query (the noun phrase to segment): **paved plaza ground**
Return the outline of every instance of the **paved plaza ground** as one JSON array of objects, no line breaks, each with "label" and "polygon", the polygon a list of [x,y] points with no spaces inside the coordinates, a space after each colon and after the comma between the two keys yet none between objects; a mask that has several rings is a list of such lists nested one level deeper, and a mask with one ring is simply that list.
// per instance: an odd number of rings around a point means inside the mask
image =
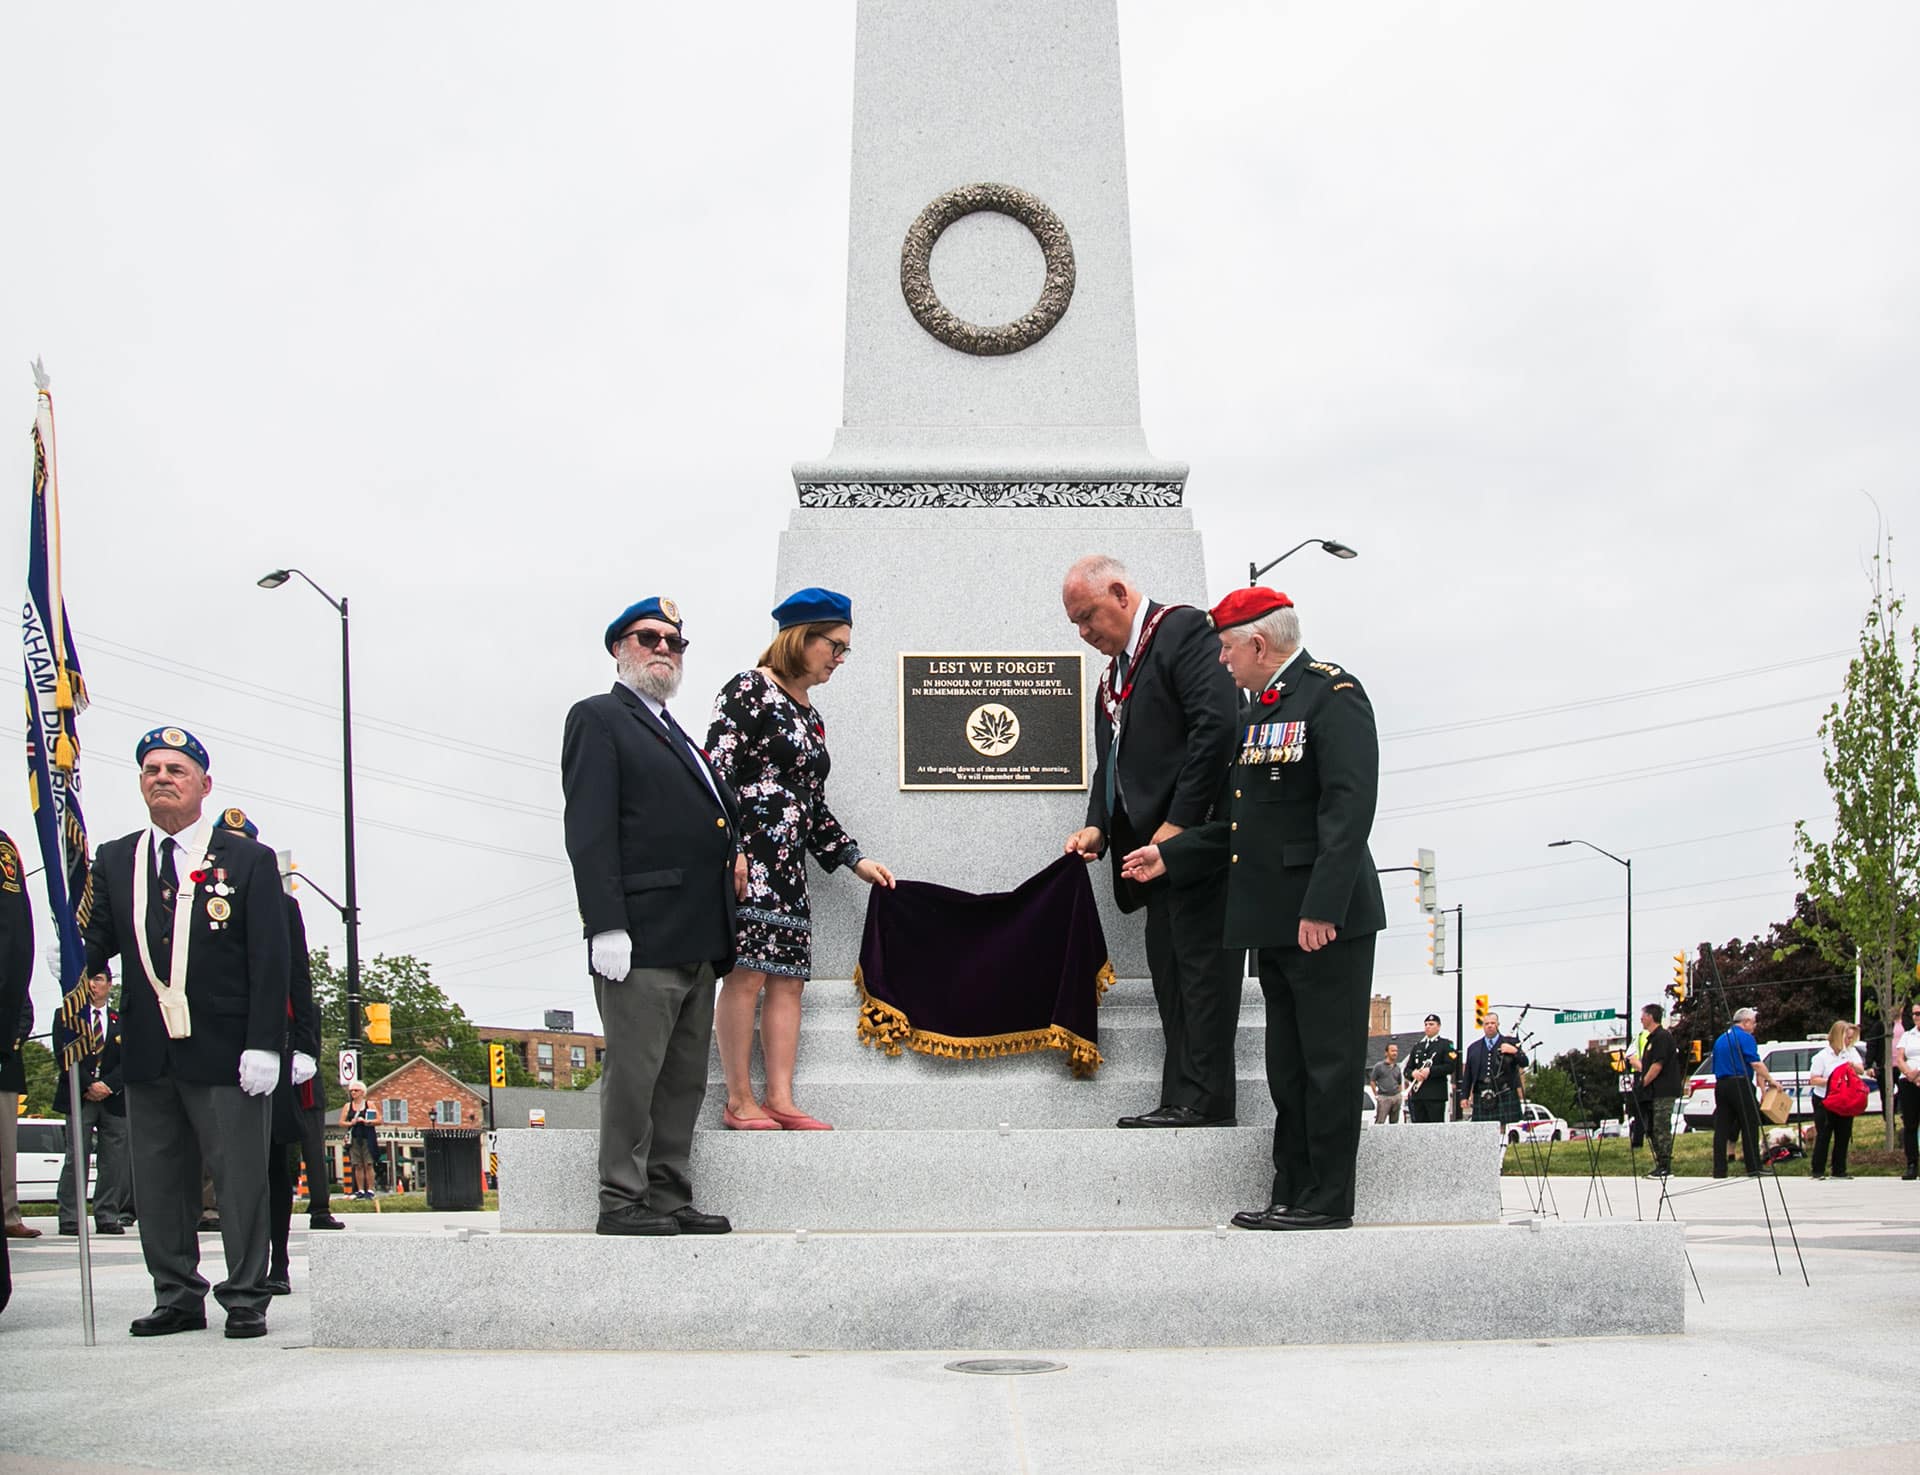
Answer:
[{"label": "paved plaza ground", "polygon": [[[147,1342],[128,1338],[125,1324],[152,1304],[135,1237],[95,1243],[99,1346],[81,1347],[74,1241],[14,1241],[15,1298],[0,1324],[0,1472],[225,1471],[436,1471],[951,1472],[955,1475],[1105,1475],[1130,1471],[1511,1472],[1793,1471],[1814,1469],[1843,1448],[1846,1469],[1920,1472],[1914,1355],[1920,1332],[1920,1184],[1881,1179],[1785,1185],[1812,1286],[1806,1287],[1784,1235],[1778,1274],[1755,1187],[1741,1181],[1678,1199],[1701,1294],[1690,1292],[1685,1336],[1545,1342],[1423,1343],[1410,1339],[1421,1305],[1381,1305],[1378,1342],[1346,1346],[1058,1353],[1065,1371],[1010,1379],[946,1372],[946,1361],[1005,1349],[958,1349],[948,1354],[648,1354],[336,1351],[310,1346],[303,1229],[294,1231],[294,1296],[276,1301],[266,1340],[228,1343],[216,1331]],[[496,1215],[355,1216],[347,1231],[437,1235],[494,1224]],[[1587,1205],[1585,1180],[1554,1180],[1558,1212],[1577,1219]],[[1433,1297],[1501,1297],[1499,1283],[1433,1286]],[[1634,1213],[1634,1183],[1606,1181],[1612,1211]],[[1509,1215],[1528,1211],[1526,1185],[1504,1180]],[[1641,1208],[1651,1215],[1657,1193],[1642,1181]]]}]

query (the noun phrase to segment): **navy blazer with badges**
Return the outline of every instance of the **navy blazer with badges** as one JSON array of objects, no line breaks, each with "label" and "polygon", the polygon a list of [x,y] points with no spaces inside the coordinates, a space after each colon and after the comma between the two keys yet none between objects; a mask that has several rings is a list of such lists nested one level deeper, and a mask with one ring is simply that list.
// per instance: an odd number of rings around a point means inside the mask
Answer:
[{"label": "navy blazer with badges", "polygon": [[[1499,1035],[1491,1048],[1484,1033],[1469,1044],[1460,1080],[1460,1095],[1465,1097],[1483,1090],[1517,1089],[1519,1082],[1519,1072],[1529,1061],[1515,1036]],[[1516,1054],[1509,1056],[1499,1055],[1496,1046],[1509,1044],[1516,1046]]]},{"label": "navy blazer with badges", "polygon": [[[190,1035],[170,1040],[136,940],[132,886],[140,831],[103,843],[93,860],[93,907],[84,933],[89,973],[117,958],[122,986],[122,1078],[128,1083],[145,1083],[169,1076],[189,1083],[237,1085],[240,1054],[247,1050],[286,1052],[290,951],[284,896],[274,851],[236,831],[214,827],[201,856],[176,855],[180,887],[176,907],[191,905],[191,944],[185,985],[190,1015]],[[216,930],[206,911],[219,870],[225,870],[231,914]],[[150,899],[157,895],[157,883],[150,877]],[[156,954],[155,967],[166,966]]]},{"label": "navy blazer with badges", "polygon": [[[1123,912],[1145,905],[1147,888],[1123,879],[1119,869],[1126,853],[1149,842],[1163,822],[1188,829],[1202,824],[1215,814],[1221,770],[1232,760],[1236,735],[1236,686],[1219,659],[1220,645],[1212,625],[1201,610],[1177,606],[1161,617],[1138,670],[1130,673],[1131,690],[1122,712],[1116,793],[1120,814],[1108,815],[1104,790],[1114,731],[1103,701],[1095,700],[1095,771],[1085,823],[1102,831],[1111,861],[1115,896]],[[1144,629],[1163,606],[1147,601]]]},{"label": "navy blazer with badges", "polygon": [[[730,789],[703,756],[669,731],[626,684],[616,683],[610,692],[578,701],[567,714],[562,749],[565,837],[586,938],[623,929],[630,936],[634,967],[688,967],[711,962],[717,974],[731,970],[735,952],[736,912],[733,866],[738,849],[739,807]],[[705,764],[711,788],[696,765]]]},{"label": "navy blazer with badges", "polygon": [[[120,1012],[109,1007],[103,1010],[105,1025],[102,1049],[98,1054],[83,1054],[77,1062],[80,1086],[83,1098],[88,1088],[97,1082],[106,1084],[112,1093],[100,1103],[110,1115],[125,1116],[126,1108],[122,1076],[122,1025]],[[68,1092],[68,1073],[62,1069],[56,1073],[53,1101],[55,1111],[62,1115],[69,1115]],[[72,1037],[56,1022],[56,1062],[59,1046]]]},{"label": "navy blazer with badges", "polygon": [[33,916],[25,888],[24,868],[18,851],[10,837],[0,830],[0,1092],[24,1093],[27,1087],[22,1049],[25,1038],[32,1033],[33,1016],[30,988],[34,964]]},{"label": "navy blazer with badges", "polygon": [[[1368,843],[1377,799],[1378,743],[1372,707],[1356,679],[1336,666],[1317,663],[1304,649],[1279,677],[1277,701],[1263,705],[1256,696],[1241,704],[1241,746],[1226,776],[1217,817],[1160,845],[1170,879],[1178,886],[1221,867],[1229,873],[1225,946],[1252,948],[1296,946],[1301,919],[1331,923],[1341,938],[1377,932],[1385,926],[1384,901]],[[1246,741],[1260,726],[1303,723],[1297,755],[1286,761],[1240,761],[1272,753]]]}]

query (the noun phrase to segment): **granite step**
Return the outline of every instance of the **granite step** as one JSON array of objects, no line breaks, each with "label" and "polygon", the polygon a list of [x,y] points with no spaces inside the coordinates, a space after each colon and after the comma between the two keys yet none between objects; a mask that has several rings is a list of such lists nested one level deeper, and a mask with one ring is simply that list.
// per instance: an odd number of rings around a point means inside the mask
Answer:
[{"label": "granite step", "polygon": [[[313,1344],[324,1347],[691,1351],[922,1350],[1033,1352],[1096,1348],[1233,1347],[1372,1341],[1443,1341],[1678,1333],[1685,1330],[1684,1229],[1674,1222],[1532,1220],[1519,1225],[1391,1226],[1322,1234],[1153,1229],[1036,1232],[774,1233],[640,1239],[577,1234],[363,1233],[313,1237],[308,1249]],[[1497,1295],[1458,1294],[1465,1287],[1498,1287]]]},{"label": "granite step", "polygon": [[[707,1133],[697,1135],[691,1167],[700,1206],[726,1215],[742,1230],[942,1230],[1203,1227],[1226,1221],[1235,1210],[1264,1205],[1272,1180],[1270,1131],[1245,1127],[1229,1129],[1129,1131],[1026,1130]],[[1356,1220],[1362,1223],[1493,1223],[1501,1213],[1499,1174],[1504,1149],[1493,1124],[1454,1124],[1363,1131],[1357,1169]],[[588,1230],[598,1214],[597,1131],[518,1129],[499,1132],[501,1228],[506,1231]]]},{"label": "granite step", "polygon": [[[842,1130],[947,1130],[973,1128],[1112,1128],[1119,1117],[1149,1111],[1159,1104],[1159,1064],[1129,1072],[1102,1070],[1096,1078],[1080,1081],[1069,1076],[1063,1057],[1049,1053],[1006,1060],[956,1061],[907,1055],[894,1059],[879,1057],[891,1075],[856,1081],[821,1080],[800,1068],[795,1098],[804,1110]],[[1236,1119],[1241,1125],[1270,1126],[1275,1114],[1265,1077],[1240,1074],[1236,1086]],[[697,1124],[701,1130],[722,1131],[726,1090],[715,1064]]]}]

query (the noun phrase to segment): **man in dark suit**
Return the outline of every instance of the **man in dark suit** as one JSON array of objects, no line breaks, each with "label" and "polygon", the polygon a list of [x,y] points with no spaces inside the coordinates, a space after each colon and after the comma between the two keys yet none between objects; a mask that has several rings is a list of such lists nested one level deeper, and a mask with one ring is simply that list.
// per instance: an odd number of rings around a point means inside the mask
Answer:
[{"label": "man in dark suit", "polygon": [[[124,1235],[123,1219],[133,1211],[125,1096],[121,1073],[121,1017],[110,1005],[111,975],[103,970],[86,978],[89,996],[86,1038],[96,1047],[81,1054],[77,1063],[81,1097],[77,1123],[69,1089],[69,1072],[57,1072],[54,1090],[54,1109],[69,1118],[66,1158],[55,1190],[60,1233],[77,1234],[79,1225],[78,1174],[90,1157],[97,1165],[92,1209],[98,1234]],[[74,1034],[57,1018],[53,1032],[56,1064]],[[74,1151],[75,1125],[82,1151],[77,1160]]]},{"label": "man in dark suit", "polygon": [[1520,1115],[1520,1071],[1529,1062],[1516,1037],[1501,1034],[1498,1014],[1490,1012],[1484,1016],[1483,1035],[1469,1043],[1460,1079],[1460,1101],[1470,1109],[1474,1121],[1496,1121],[1504,1125],[1517,1121]]},{"label": "man in dark suit", "polygon": [[599,1234],[727,1233],[726,1217],[694,1209],[689,1164],[694,1126],[706,1089],[717,977],[731,969],[735,948],[735,910],[746,879],[736,799],[666,705],[677,694],[685,645],[679,610],[671,599],[647,598],[628,607],[606,629],[604,641],[619,677],[610,692],[579,701],[567,714],[562,751],[565,835],[607,1044],[601,1093]]},{"label": "man in dark suit", "polygon": [[1128,855],[1123,866],[1136,881],[1167,874],[1175,880],[1223,870],[1229,879],[1224,940],[1229,947],[1258,949],[1258,973],[1267,1008],[1267,1075],[1276,1110],[1273,1187],[1267,1209],[1235,1214],[1240,1227],[1279,1230],[1347,1228],[1351,1226],[1375,940],[1385,921],[1384,903],[1368,843],[1377,798],[1378,744],[1372,708],[1357,680],[1337,666],[1314,661],[1301,645],[1299,621],[1286,595],[1256,587],[1229,595],[1212,610],[1222,661],[1249,699],[1221,814],[1208,823]]},{"label": "man in dark suit", "polygon": [[17,1195],[17,1100],[27,1089],[23,1052],[24,1041],[33,1033],[33,1013],[30,990],[34,959],[32,914],[25,890],[25,873],[18,849],[10,837],[0,830],[0,1217],[4,1222],[5,1238],[38,1238],[41,1231],[25,1223],[20,1214]]},{"label": "man in dark suit", "polygon": [[1115,897],[1123,913],[1146,908],[1145,950],[1166,1044],[1159,1106],[1117,1124],[1133,1128],[1233,1125],[1235,1110],[1235,1046],[1245,954],[1222,946],[1227,887],[1223,869],[1179,880],[1139,883],[1122,874],[1121,858],[1144,843],[1164,841],[1212,817],[1222,775],[1231,758],[1235,718],[1234,682],[1218,661],[1218,645],[1202,611],[1150,602],[1135,588],[1126,569],[1113,558],[1095,555],[1077,561],[1064,578],[1062,604],[1084,640],[1112,660],[1098,690],[1095,719],[1096,768],[1084,827],[1067,839],[1065,849],[1090,861],[1111,852]]},{"label": "man in dark suit", "polygon": [[207,1282],[198,1271],[202,1160],[209,1166],[218,1199],[228,1278],[212,1290],[226,1311],[228,1338],[264,1336],[269,1252],[267,1177],[270,1101],[286,1046],[290,958],[284,899],[274,853],[245,835],[215,825],[202,813],[212,786],[206,749],[183,728],[165,726],[146,733],[136,747],[141,788],[150,826],[102,845],[94,858],[92,909],[84,930],[89,974],[118,957],[122,981],[122,1056],[142,1250],[156,1291],[156,1310],[130,1325],[135,1337],[204,1329]]},{"label": "man in dark suit", "polygon": [[1458,1073],[1459,1059],[1453,1045],[1442,1033],[1442,1021],[1438,1014],[1431,1013],[1425,1017],[1423,1037],[1415,1043],[1409,1057],[1407,1069],[1410,1118],[1414,1123],[1444,1123],[1451,1094],[1447,1082]]}]

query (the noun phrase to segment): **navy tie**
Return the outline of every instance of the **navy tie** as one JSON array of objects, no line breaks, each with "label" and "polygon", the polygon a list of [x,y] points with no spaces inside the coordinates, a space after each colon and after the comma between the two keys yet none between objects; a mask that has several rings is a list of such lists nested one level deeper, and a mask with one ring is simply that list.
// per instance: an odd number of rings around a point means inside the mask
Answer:
[{"label": "navy tie", "polygon": [[1111,835],[1116,802],[1118,751],[1124,707],[1119,705],[1119,697],[1124,689],[1130,663],[1128,653],[1123,650],[1115,659],[1112,687],[1116,702],[1116,712],[1105,775],[1104,794],[1109,834]]}]

